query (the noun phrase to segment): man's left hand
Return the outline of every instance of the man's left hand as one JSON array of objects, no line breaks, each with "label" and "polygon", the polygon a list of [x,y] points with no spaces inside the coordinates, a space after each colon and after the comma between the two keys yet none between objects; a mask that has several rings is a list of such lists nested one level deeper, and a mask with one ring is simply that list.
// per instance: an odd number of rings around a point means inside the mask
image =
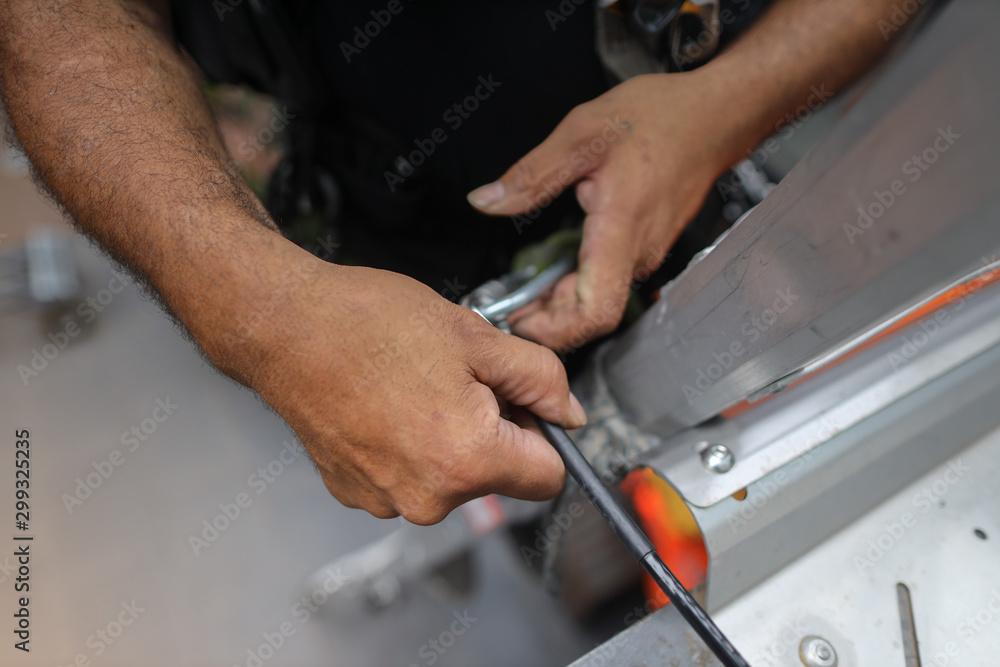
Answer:
[{"label": "man's left hand", "polygon": [[695,73],[645,75],[628,80],[596,99],[573,109],[544,142],[525,156],[496,181],[471,192],[468,200],[484,213],[511,216],[546,207],[565,187],[575,184],[576,197],[586,216],[578,270],[562,279],[550,295],[518,312],[512,320],[514,332],[555,349],[575,347],[613,330],[623,317],[632,281],[656,270],[686,223],[696,214],[716,177],[726,166],[720,118],[735,111],[722,105],[722,96],[711,78]]}]

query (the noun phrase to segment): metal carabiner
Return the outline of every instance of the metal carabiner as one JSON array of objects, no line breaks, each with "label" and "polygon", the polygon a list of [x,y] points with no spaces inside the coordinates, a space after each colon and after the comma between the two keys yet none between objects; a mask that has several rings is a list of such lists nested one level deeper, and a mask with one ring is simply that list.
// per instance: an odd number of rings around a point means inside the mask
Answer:
[{"label": "metal carabiner", "polygon": [[460,304],[478,314],[502,331],[512,333],[507,320],[508,316],[534,301],[550,289],[564,276],[571,272],[575,265],[575,258],[566,255],[540,272],[533,266],[493,279],[474,289],[460,300]]}]

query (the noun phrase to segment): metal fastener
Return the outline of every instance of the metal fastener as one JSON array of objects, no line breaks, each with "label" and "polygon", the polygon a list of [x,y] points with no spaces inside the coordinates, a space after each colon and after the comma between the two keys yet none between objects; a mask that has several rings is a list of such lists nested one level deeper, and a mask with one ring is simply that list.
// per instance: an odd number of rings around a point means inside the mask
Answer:
[{"label": "metal fastener", "polygon": [[729,471],[735,465],[735,459],[733,454],[726,446],[716,443],[710,443],[702,449],[700,454],[703,465],[710,471],[721,474]]},{"label": "metal fastener", "polygon": [[815,636],[808,636],[802,639],[800,646],[800,656],[803,663],[807,667],[836,667],[837,663],[837,655],[833,647],[828,641],[821,637]]}]

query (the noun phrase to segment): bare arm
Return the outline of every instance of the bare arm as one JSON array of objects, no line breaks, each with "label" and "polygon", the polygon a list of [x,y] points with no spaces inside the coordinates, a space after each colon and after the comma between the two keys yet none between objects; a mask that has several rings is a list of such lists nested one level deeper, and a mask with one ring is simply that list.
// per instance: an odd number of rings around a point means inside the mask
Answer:
[{"label": "bare arm", "polygon": [[[708,64],[690,73],[646,75],[630,79],[593,101],[575,108],[543,143],[519,161],[497,181],[469,194],[470,201],[484,212],[499,215],[521,214],[545,202],[553,192],[575,184],[577,198],[586,213],[579,271],[562,279],[549,301],[537,302],[520,312],[514,331],[555,348],[573,347],[614,328],[622,317],[632,279],[655,270],[686,223],[693,218],[716,178],[797,112],[802,104],[820,102],[864,72],[887,46],[878,22],[890,18],[895,0],[779,0],[744,36]],[[607,140],[607,148],[599,153],[580,151],[597,139]]]},{"label": "bare arm", "polygon": [[868,70],[889,44],[878,22],[888,20],[899,0],[779,0],[757,23],[725,51],[707,65],[702,73],[720,95],[727,91],[738,107],[722,125],[727,141],[718,143],[721,151],[717,160],[720,172],[746,156],[749,151],[791,117],[806,103],[837,92]]},{"label": "bare arm", "polygon": [[[172,39],[165,3],[86,1],[59,4],[22,0],[10,0],[0,5],[2,33],[0,82],[10,121],[36,171],[78,225],[118,259],[149,281],[212,356],[212,332],[220,330],[220,318],[236,318],[240,306],[232,297],[252,298],[250,267],[267,267],[258,260],[276,253],[296,254],[244,183],[225,150],[210,110],[198,87],[196,73]],[[232,312],[219,307],[227,290]],[[235,292],[233,281],[244,283]]]},{"label": "bare arm", "polygon": [[[417,282],[388,272],[328,265],[284,239],[238,176],[223,147],[195,75],[171,37],[165,3],[89,0],[56,3],[37,0],[0,0],[0,86],[13,127],[39,175],[82,228],[151,283],[217,366],[261,394],[293,427],[317,463],[327,488],[344,503],[386,518],[400,513],[415,522],[435,522],[464,500],[493,492],[531,499],[551,498],[561,489],[564,473],[560,459],[539,434],[522,430],[501,416],[495,394],[569,427],[583,423],[582,410],[572,405],[564,370],[555,355],[544,348],[497,332],[479,317],[448,302]],[[391,368],[374,364],[391,348]]]}]

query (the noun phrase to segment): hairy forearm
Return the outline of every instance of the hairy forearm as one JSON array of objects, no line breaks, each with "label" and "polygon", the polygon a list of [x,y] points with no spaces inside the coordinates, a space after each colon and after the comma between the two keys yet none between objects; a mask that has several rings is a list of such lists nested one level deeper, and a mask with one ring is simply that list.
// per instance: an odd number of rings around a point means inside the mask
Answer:
[{"label": "hairy forearm", "polygon": [[259,203],[240,178],[219,137],[210,109],[199,89],[196,72],[172,39],[166,8],[152,3],[82,0],[66,3],[44,3],[33,0],[11,0],[0,3],[0,87],[11,123],[37,174],[78,225],[122,262],[147,279],[210,354],[213,332],[230,329],[242,296],[252,298],[254,274],[270,270],[263,258],[292,253]]},{"label": "hairy forearm", "polygon": [[725,168],[744,157],[757,144],[784,124],[807,104],[814,107],[864,73],[888,46],[878,22],[889,18],[898,0],[778,0],[758,22],[724,52],[700,70],[720,94],[732,100],[724,131],[718,132],[714,153]]}]

